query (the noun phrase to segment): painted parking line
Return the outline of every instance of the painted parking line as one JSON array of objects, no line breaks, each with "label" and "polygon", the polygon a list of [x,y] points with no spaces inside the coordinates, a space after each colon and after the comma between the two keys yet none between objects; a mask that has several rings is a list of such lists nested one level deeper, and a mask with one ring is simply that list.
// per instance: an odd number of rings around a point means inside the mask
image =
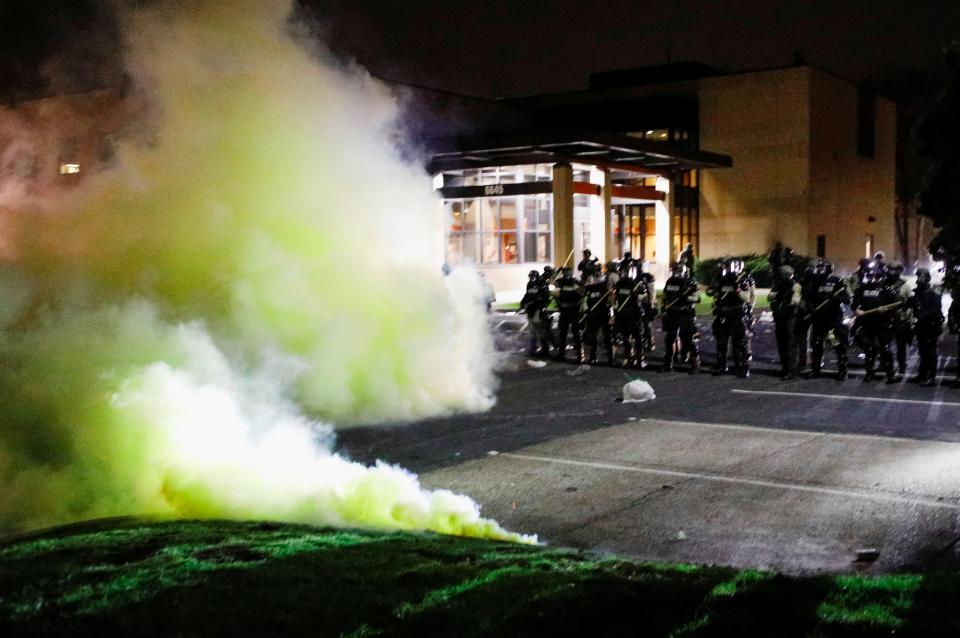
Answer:
[{"label": "painted parking line", "polygon": [[503,452],[499,453],[491,452],[490,455],[549,464],[583,467],[603,470],[701,480],[720,483],[744,485],[849,498],[874,500],[949,510],[960,510],[960,504],[921,497],[909,497],[889,493],[834,486],[823,486],[792,482],[757,479],[746,477],[639,466],[634,466],[552,457]]},{"label": "painted parking line", "polygon": [[923,400],[871,397],[851,395],[842,395],[815,393],[752,390],[732,389],[730,392],[740,394],[767,395],[784,396],[806,398],[817,398],[839,400],[909,404],[928,406],[939,406],[960,407],[960,402],[955,402],[932,400]]}]

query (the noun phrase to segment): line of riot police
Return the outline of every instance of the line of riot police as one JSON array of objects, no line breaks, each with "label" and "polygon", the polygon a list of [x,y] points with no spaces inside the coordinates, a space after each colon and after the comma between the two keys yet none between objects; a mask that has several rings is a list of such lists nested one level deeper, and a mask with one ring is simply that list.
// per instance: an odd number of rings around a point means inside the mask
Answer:
[{"label": "line of riot police", "polygon": [[[654,347],[651,323],[656,315],[656,304],[653,275],[644,271],[644,260],[634,260],[628,252],[619,263],[609,261],[604,268],[586,249],[583,260],[578,264],[579,278],[574,277],[572,269],[545,267],[543,273],[533,270],[529,272],[527,287],[520,303],[521,311],[527,314],[530,330],[529,355],[547,356],[552,352],[557,360],[565,360],[568,337],[572,338],[575,353],[574,360],[578,362],[598,363],[601,347],[607,363],[640,368],[646,367],[646,356]],[[558,314],[557,335],[553,333],[548,308],[555,299]]]},{"label": "line of riot police", "polygon": [[[549,265],[543,272],[530,271],[526,290],[520,304],[522,312],[527,313],[530,330],[529,354],[543,356],[553,353],[556,360],[565,361],[568,337],[572,339],[575,361],[596,364],[602,356],[607,364],[645,368],[647,356],[655,347],[653,321],[659,313],[671,349],[666,358],[666,368],[672,369],[675,359],[689,362],[694,372],[700,365],[694,307],[701,296],[685,262],[676,264],[665,286],[662,308],[657,308],[653,275],[645,271],[645,261],[633,259],[629,252],[618,262],[608,262],[604,267],[586,250],[577,267],[579,278],[575,278],[571,268],[562,267],[555,272]],[[553,333],[548,311],[554,299],[558,313],[557,334]]]},{"label": "line of riot police", "polygon": [[[837,361],[837,380],[847,379],[849,370],[849,344],[854,342],[864,354],[865,382],[882,378],[888,383],[898,383],[906,373],[908,348],[916,338],[920,362],[917,374],[910,380],[927,386],[935,383],[937,366],[937,346],[942,333],[943,321],[941,293],[932,286],[930,271],[920,267],[916,272],[916,285],[913,289],[903,277],[904,266],[897,262],[887,263],[883,253],[877,253],[873,259],[862,259],[855,273],[848,280],[834,274],[832,263],[821,258],[798,274],[788,263],[777,265],[771,258],[771,267],[778,266],[773,274],[773,286],[768,297],[775,324],[775,331],[782,377],[790,380],[802,373],[810,377],[821,377],[824,350],[827,345],[834,349]],[[852,311],[852,324],[846,317],[845,306]],[[805,371],[808,350],[810,354],[810,369]]]},{"label": "line of riot police", "polygon": [[[821,377],[825,347],[835,350],[838,380],[848,378],[849,344],[855,342],[865,355],[866,382],[882,377],[889,383],[898,382],[906,372],[907,350],[916,339],[920,361],[917,375],[910,380],[927,386],[936,382],[937,348],[944,327],[940,292],[931,285],[929,270],[917,269],[915,289],[908,285],[899,262],[887,263],[882,253],[862,263],[848,280],[835,274],[831,263],[821,258],[797,274],[791,264],[789,249],[777,248],[769,255],[774,281],[768,297],[773,318],[782,378]],[[692,276],[692,251],[688,248],[664,285],[662,303],[657,307],[652,275],[644,271],[644,263],[627,253],[619,263],[610,262],[604,267],[586,251],[578,266],[579,278],[568,267],[531,271],[520,309],[528,315],[530,330],[529,354],[565,360],[568,340],[572,339],[575,361],[596,364],[600,359],[601,347],[607,364],[643,368],[654,346],[652,321],[659,314],[665,342],[662,369],[669,371],[683,365],[693,374],[701,368],[695,307],[701,299],[699,286]],[[756,284],[739,259],[725,260],[705,293],[713,298],[713,332],[718,348],[714,375],[733,373],[741,377],[750,377]],[[944,286],[960,294],[960,261],[948,267]],[[952,331],[960,330],[960,307],[955,302],[950,313]],[[554,301],[558,312],[557,333],[553,332],[549,311]],[[852,310],[852,328],[846,312],[847,306]]]}]

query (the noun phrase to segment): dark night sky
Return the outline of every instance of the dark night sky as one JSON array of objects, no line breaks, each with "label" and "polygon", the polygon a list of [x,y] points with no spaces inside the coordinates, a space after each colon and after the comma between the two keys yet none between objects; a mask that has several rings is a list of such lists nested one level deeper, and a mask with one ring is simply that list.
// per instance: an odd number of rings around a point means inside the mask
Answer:
[{"label": "dark night sky", "polygon": [[495,0],[477,1],[408,0],[402,3],[379,0],[300,0],[314,7],[326,21],[327,37],[336,51],[349,53],[379,76],[476,95],[497,96],[530,94],[585,88],[590,72],[694,59],[732,71],[790,64],[797,50],[808,60],[851,79],[862,80],[887,65],[927,68],[936,63],[943,47],[960,36],[960,3],[956,0],[853,0],[771,1],[725,0],[685,2],[676,0],[605,0],[593,3],[585,1]]},{"label": "dark night sky", "polygon": [[[931,68],[945,45],[960,36],[960,0],[853,0],[769,1],[723,0],[685,2],[678,0],[577,0],[296,0],[313,11],[320,23],[318,30],[337,53],[355,58],[380,77],[483,96],[510,96],[585,88],[590,72],[694,59],[730,70],[787,65],[799,50],[808,61],[855,80],[861,80],[885,66]],[[108,0],[0,0],[0,92],[29,83],[41,68],[47,77],[65,78],[68,84],[52,90],[65,90],[85,84],[109,82],[118,73],[117,35]],[[114,0],[133,3],[163,0]]]}]

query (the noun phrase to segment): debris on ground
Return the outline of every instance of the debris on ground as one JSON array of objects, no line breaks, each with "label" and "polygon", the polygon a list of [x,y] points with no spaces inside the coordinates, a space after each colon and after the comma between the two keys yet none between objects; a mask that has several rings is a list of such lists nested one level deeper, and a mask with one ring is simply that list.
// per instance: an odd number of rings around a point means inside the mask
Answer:
[{"label": "debris on ground", "polygon": [[862,548],[857,550],[856,555],[856,562],[874,562],[879,559],[880,550],[875,548]]},{"label": "debris on ground", "polygon": [[527,362],[527,366],[531,368],[542,368],[547,366],[547,362],[540,360],[529,359]]},{"label": "debris on ground", "polygon": [[581,364],[576,368],[565,373],[569,376],[578,376],[582,375],[586,373],[590,370],[590,365],[586,364]]},{"label": "debris on ground", "polygon": [[624,403],[641,403],[657,398],[651,385],[645,381],[638,379],[627,382],[623,387],[622,391]]},{"label": "debris on ground", "polygon": [[676,542],[678,541],[682,541],[687,539],[687,536],[683,530],[679,530],[673,538],[672,540]]}]

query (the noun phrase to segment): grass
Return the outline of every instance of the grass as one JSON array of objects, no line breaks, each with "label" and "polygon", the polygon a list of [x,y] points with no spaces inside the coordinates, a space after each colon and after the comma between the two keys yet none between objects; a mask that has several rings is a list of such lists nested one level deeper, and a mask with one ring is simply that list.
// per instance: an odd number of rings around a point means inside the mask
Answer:
[{"label": "grass", "polygon": [[960,635],[959,576],[906,574],[869,577],[848,575],[793,578],[764,571],[634,562],[561,548],[533,547],[433,535],[336,530],[262,522],[115,520],[73,525],[0,543],[0,636],[51,635],[182,635],[458,636],[571,635],[594,636],[915,636]]}]

